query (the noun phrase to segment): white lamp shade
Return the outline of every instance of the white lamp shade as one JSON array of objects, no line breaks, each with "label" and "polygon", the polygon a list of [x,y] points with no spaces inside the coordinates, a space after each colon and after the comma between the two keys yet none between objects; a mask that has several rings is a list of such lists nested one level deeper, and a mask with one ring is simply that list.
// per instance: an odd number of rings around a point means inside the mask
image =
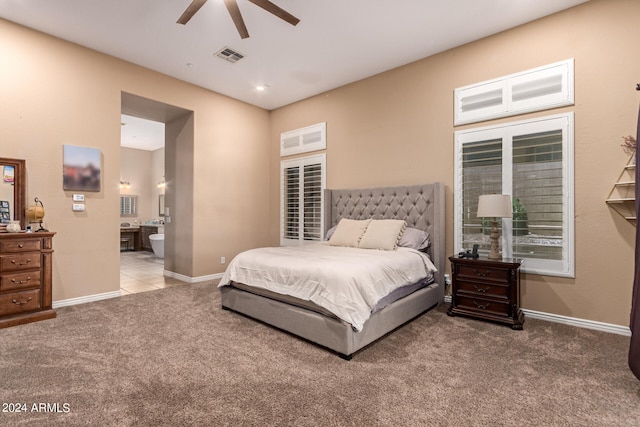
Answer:
[{"label": "white lamp shade", "polygon": [[507,218],[512,216],[512,207],[511,198],[509,195],[495,194],[483,195],[479,196],[478,204],[477,217],[492,217]]}]

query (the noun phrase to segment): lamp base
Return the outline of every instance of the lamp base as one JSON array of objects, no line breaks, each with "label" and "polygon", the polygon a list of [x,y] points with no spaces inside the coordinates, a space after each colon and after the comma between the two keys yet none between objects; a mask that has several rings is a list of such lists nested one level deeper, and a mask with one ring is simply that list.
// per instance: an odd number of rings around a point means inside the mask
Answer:
[{"label": "lamp base", "polygon": [[491,248],[489,253],[488,258],[492,260],[502,260],[502,254],[500,253],[499,246],[500,231],[498,228],[498,222],[496,218],[492,222],[492,227],[490,235]]}]

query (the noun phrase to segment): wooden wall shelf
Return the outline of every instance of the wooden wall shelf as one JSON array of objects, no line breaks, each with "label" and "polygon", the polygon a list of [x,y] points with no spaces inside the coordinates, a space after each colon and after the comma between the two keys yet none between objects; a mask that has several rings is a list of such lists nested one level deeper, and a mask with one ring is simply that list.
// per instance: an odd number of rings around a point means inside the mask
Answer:
[{"label": "wooden wall shelf", "polygon": [[636,225],[637,214],[635,208],[635,178],[636,168],[634,156],[631,156],[619,177],[618,180],[614,185],[606,201],[606,203],[627,220]]}]

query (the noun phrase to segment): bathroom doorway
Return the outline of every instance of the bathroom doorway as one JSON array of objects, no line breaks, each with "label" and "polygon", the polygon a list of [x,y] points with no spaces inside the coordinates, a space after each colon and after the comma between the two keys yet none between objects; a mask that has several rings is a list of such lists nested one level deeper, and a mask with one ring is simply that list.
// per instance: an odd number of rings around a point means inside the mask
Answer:
[{"label": "bathroom doorway", "polygon": [[120,286],[121,294],[138,293],[157,289],[165,286],[164,273],[164,241],[158,237],[164,237],[164,209],[160,209],[160,198],[164,196],[164,190],[166,185],[164,165],[165,153],[165,123],[134,116],[121,114],[120,185]]},{"label": "bathroom doorway", "polygon": [[[192,145],[192,141],[174,137],[176,127],[180,127],[181,118],[193,115],[191,111],[123,92],[121,96],[121,141],[120,190],[121,196],[133,196],[135,212],[123,217],[123,206],[122,201],[120,223],[121,243],[120,282],[121,294],[142,292],[185,284],[172,274],[175,252],[172,248],[175,233],[166,229],[165,218],[169,222],[171,218],[165,217],[166,209],[170,207],[175,198],[172,194],[178,193],[180,182],[175,175],[175,167],[171,160],[167,163],[168,152],[172,153],[169,159],[175,156],[179,144]],[[127,230],[131,230],[131,237],[124,239]]]}]

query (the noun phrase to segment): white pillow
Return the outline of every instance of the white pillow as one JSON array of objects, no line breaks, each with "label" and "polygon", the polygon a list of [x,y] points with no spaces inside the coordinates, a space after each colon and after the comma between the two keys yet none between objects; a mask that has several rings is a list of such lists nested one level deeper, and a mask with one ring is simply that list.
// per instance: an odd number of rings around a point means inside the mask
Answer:
[{"label": "white pillow", "polygon": [[371,220],[372,219],[362,220],[355,220],[342,218],[339,222],[333,234],[329,240],[329,244],[332,246],[338,246],[357,247]]},{"label": "white pillow", "polygon": [[406,222],[403,220],[394,220],[388,219],[386,220],[372,220],[361,239],[358,246],[359,248],[389,250],[395,250],[406,226]]}]

